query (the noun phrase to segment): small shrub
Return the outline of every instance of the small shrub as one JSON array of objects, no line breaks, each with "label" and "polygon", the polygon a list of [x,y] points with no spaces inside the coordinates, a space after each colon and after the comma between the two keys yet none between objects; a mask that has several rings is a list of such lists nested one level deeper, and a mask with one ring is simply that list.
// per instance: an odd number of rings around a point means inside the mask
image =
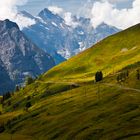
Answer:
[{"label": "small shrub", "polygon": [[26,80],[25,84],[28,85],[32,84],[34,81],[35,80],[31,77],[27,77]]},{"label": "small shrub", "polygon": [[5,127],[4,124],[0,124],[0,133],[3,133],[5,131]]},{"label": "small shrub", "polygon": [[102,81],[103,79],[103,75],[102,71],[98,71],[100,72],[96,72],[95,77],[96,82]]},{"label": "small shrub", "polygon": [[31,103],[32,102],[27,102],[25,106],[25,110],[28,111],[28,109],[32,106]]},{"label": "small shrub", "polygon": [[28,96],[27,99],[27,101],[31,100],[31,96]]},{"label": "small shrub", "polygon": [[15,90],[17,93],[20,89],[21,88],[17,85],[15,89]]}]

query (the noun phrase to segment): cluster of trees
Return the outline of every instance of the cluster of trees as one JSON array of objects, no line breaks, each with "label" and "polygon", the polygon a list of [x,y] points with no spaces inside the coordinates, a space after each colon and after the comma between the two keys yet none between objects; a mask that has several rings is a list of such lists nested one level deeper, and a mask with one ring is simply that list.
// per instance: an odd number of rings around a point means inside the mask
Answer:
[{"label": "cluster of trees", "polygon": [[[3,96],[3,97],[0,103],[2,104],[3,101],[4,103],[4,101],[9,99],[9,97],[10,99],[13,93],[8,91],[9,92],[4,93]],[[17,85],[15,89],[15,93],[16,92],[20,90],[20,86]]]},{"label": "cluster of trees", "polygon": [[[13,93],[11,92],[7,92],[3,94],[3,96],[2,100],[0,100],[1,105],[4,101],[9,99],[9,97],[10,99]],[[33,83],[35,79],[33,79],[33,78],[28,76],[26,79],[25,83],[27,84],[25,85],[29,85]],[[18,85],[15,87],[15,92],[18,92],[19,91],[21,87]]]},{"label": "cluster of trees", "polygon": [[[34,78],[28,76],[25,81],[25,84],[28,85],[32,84],[35,80]],[[12,93],[8,92],[7,92],[3,94],[3,99],[6,100],[10,98]],[[21,86],[17,85],[16,84],[15,91],[16,92],[18,92],[20,90]]]},{"label": "cluster of trees", "polygon": [[7,92],[3,95],[3,97],[2,102],[10,98],[11,98],[12,94],[13,93]]},{"label": "cluster of trees", "polygon": [[[125,81],[129,76],[129,71],[127,69],[126,71],[119,73],[117,77],[117,82],[121,83],[119,82],[125,82]],[[140,80],[140,70],[138,70],[140,69],[136,70],[136,79],[139,80]]]},{"label": "cluster of trees", "polygon": [[[11,98],[13,93],[11,92],[5,92],[7,93],[3,94],[3,96],[0,101],[0,104],[6,105],[5,104],[9,106],[10,104],[11,106],[11,100],[8,100],[9,99]],[[5,128],[9,128],[10,129],[12,125],[12,121],[14,120],[8,120],[6,124],[2,123],[0,123],[0,133],[3,133],[5,130]],[[31,96],[28,96],[26,100],[25,106],[25,110],[28,111],[28,109],[32,106],[31,101]],[[28,77],[26,80],[26,85],[29,85],[33,83],[35,79],[31,78],[33,77]],[[13,109],[16,109],[19,105],[20,104],[18,101],[17,103],[13,105]],[[15,90],[17,93],[20,89],[20,86],[16,86]],[[0,116],[2,114],[1,110],[0,112]],[[6,101],[7,99],[8,101]]]},{"label": "cluster of trees", "polygon": [[[35,80],[35,79],[29,76],[28,76],[25,81],[25,85],[29,85],[33,83]],[[21,88],[19,85],[16,85],[15,92],[18,92]]]},{"label": "cluster of trees", "polygon": [[[10,98],[11,98],[13,93],[11,92],[5,92],[7,93],[3,94],[3,96],[1,100],[0,99],[0,104],[2,104],[3,106],[7,105],[5,106],[10,106],[11,105],[11,101]],[[33,105],[31,105],[31,100],[30,102],[31,98],[29,95],[27,98],[27,100],[25,104],[25,110],[29,110],[27,109],[29,108]],[[28,85],[34,82],[34,79],[32,77],[28,77],[26,80],[26,85]],[[19,105],[21,103],[17,102],[19,103],[15,103],[13,106],[13,109],[16,109]],[[16,86],[15,90],[16,92],[20,90],[20,87],[18,86]]]},{"label": "cluster of trees", "polygon": [[118,83],[123,82],[129,77],[129,71],[128,70],[123,72],[122,72],[118,74],[117,79],[117,81]]},{"label": "cluster of trees", "polygon": [[96,71],[95,78],[96,82],[99,82],[103,80],[103,75],[102,71],[98,71],[97,73]]},{"label": "cluster of trees", "polygon": [[[4,105],[9,106],[11,105],[11,102],[10,98],[11,98],[13,93],[8,92],[4,94],[1,100],[0,104],[2,104],[2,106],[6,106]],[[5,103],[5,101],[6,101],[6,102]]]}]

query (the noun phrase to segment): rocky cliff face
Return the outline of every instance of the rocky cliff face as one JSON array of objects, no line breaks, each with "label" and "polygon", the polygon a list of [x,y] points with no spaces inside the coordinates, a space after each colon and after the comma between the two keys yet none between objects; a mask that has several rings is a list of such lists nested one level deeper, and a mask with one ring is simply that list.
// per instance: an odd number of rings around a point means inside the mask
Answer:
[{"label": "rocky cliff face", "polygon": [[0,94],[3,92],[5,92],[9,90],[10,91],[14,89],[14,84],[12,80],[10,78],[7,72],[5,67],[4,66],[3,62],[0,60]]},{"label": "rocky cliff face", "polygon": [[0,75],[2,75],[2,78],[0,78],[0,93],[5,92],[14,88],[15,85],[20,84],[24,82],[26,76],[30,75],[32,76],[36,76],[48,70],[54,66],[55,64],[53,58],[49,55],[34,45],[19,29],[18,25],[15,23],[8,20],[4,20],[6,21],[0,21]]}]

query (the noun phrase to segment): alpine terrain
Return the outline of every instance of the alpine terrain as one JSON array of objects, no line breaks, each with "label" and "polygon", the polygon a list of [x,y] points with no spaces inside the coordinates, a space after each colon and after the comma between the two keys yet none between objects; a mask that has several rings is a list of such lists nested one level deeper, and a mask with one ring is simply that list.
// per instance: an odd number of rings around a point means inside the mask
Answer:
[{"label": "alpine terrain", "polygon": [[52,12],[49,9],[45,8],[39,13],[37,17],[35,17],[25,11],[21,12],[24,16],[35,21],[35,24],[26,28],[23,29],[23,31],[27,36],[29,38],[39,47],[41,48],[52,56],[57,64],[58,64],[86,49],[90,47],[94,44],[108,36],[113,34],[119,32],[120,30],[112,26],[106,25],[108,24],[103,23],[96,28],[94,28],[91,24],[91,19],[80,17],[73,16],[71,17],[73,21],[74,25],[68,25],[64,19],[64,18],[59,15]]}]

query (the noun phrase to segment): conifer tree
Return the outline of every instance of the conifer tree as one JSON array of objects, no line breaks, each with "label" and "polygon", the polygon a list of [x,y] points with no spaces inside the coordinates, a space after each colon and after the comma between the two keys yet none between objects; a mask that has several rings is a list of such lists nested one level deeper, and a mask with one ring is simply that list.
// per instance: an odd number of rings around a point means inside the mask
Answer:
[{"label": "conifer tree", "polygon": [[103,75],[102,71],[98,71],[97,73],[96,71],[95,78],[96,82],[102,81],[103,79]]}]

